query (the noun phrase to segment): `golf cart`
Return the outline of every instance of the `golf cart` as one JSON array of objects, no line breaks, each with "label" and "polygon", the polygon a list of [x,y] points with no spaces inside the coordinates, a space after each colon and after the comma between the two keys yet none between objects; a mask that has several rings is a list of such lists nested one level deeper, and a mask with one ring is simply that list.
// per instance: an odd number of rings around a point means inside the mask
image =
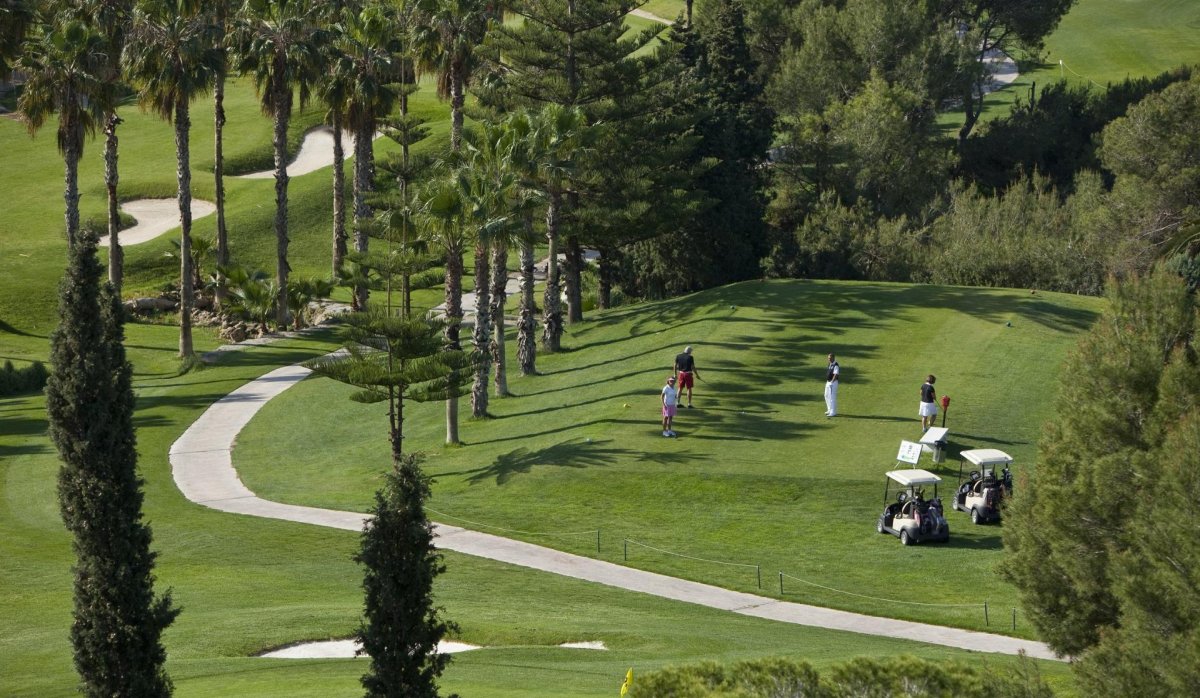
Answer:
[{"label": "golf cart", "polygon": [[[976,524],[999,520],[1004,499],[1012,494],[1013,479],[1009,466],[1013,460],[1007,453],[996,449],[976,449],[963,451],[960,455],[959,486],[952,500],[952,507],[970,514],[972,522]],[[974,468],[964,477],[963,471],[965,463],[970,463]],[[1003,468],[997,473],[998,466]]]},{"label": "golf cart", "polygon": [[[923,469],[907,469],[886,472],[884,508],[877,522],[877,533],[890,533],[899,537],[902,544],[909,545],[925,541],[946,542],[949,538],[949,526],[943,514],[942,504],[937,495],[937,487],[940,477]],[[890,501],[889,490],[894,481],[899,487],[895,501]],[[933,499],[925,499],[924,486],[931,484],[934,488]]]}]

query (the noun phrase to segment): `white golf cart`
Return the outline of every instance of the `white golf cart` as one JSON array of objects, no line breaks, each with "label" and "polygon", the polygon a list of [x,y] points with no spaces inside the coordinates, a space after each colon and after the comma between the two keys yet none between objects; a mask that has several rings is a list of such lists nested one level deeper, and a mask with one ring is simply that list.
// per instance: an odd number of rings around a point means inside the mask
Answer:
[{"label": "white golf cart", "polygon": [[[908,545],[926,541],[946,542],[949,538],[949,526],[943,514],[942,504],[937,495],[937,484],[941,479],[936,475],[923,469],[906,469],[886,472],[884,503],[884,508],[877,522],[877,533],[890,533],[900,538],[901,544]],[[890,501],[890,489],[892,482],[900,486],[895,501]],[[933,484],[933,499],[925,499],[924,487]]]},{"label": "white golf cart", "polygon": [[[1000,520],[1004,499],[1012,494],[1013,478],[1009,467],[1014,460],[1008,454],[997,449],[977,449],[960,452],[959,486],[952,500],[952,507],[970,514],[973,523],[978,524]],[[963,472],[966,463],[971,463],[972,469],[965,477]]]}]

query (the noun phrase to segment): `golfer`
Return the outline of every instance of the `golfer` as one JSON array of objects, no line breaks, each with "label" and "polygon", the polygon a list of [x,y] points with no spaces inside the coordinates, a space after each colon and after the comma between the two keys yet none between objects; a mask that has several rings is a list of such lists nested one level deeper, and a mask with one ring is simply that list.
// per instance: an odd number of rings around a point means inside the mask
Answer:
[{"label": "golfer", "polygon": [[661,392],[663,437],[674,437],[678,435],[671,429],[673,418],[675,415],[679,394],[676,388],[676,378],[673,376],[668,376],[666,383]]},{"label": "golfer", "polygon": [[833,417],[837,415],[837,399],[840,371],[840,367],[835,358],[835,354],[831,353],[828,356],[827,377],[824,394],[827,410],[824,416]]},{"label": "golfer", "polygon": [[687,407],[692,409],[692,394],[694,378],[700,378],[696,369],[691,346],[687,346],[682,353],[678,354],[675,358],[674,367],[674,372],[678,377],[678,388],[681,395],[685,388],[687,392]]},{"label": "golfer", "polygon": [[922,430],[923,432],[936,424],[936,417],[938,413],[938,409],[934,385],[936,378],[933,374],[929,374],[920,388],[920,392],[919,415],[922,421]]}]

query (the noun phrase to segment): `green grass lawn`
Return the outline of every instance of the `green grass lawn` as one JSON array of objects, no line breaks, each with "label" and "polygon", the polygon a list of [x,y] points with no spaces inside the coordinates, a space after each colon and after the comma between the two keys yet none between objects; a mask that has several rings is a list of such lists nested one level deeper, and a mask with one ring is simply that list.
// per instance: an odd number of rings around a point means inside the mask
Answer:
[{"label": "green grass lawn", "polygon": [[[353,533],[224,514],[185,502],[171,480],[166,454],[171,443],[213,400],[272,368],[329,350],[333,345],[319,337],[227,355],[218,365],[177,377],[172,349],[174,327],[134,327],[128,344],[137,369],[139,464],[146,481],[145,516],[154,529],[159,591],[170,588],[183,613],[167,633],[168,667],[180,696],[359,696],[356,680],[365,668],[361,660],[263,660],[249,655],[296,641],[348,636],[359,622],[361,572],[351,560],[358,539]],[[902,644],[886,639],[809,629],[728,614],[449,553],[448,571],[437,584],[438,601],[461,626],[459,639],[492,648],[458,656],[445,677],[444,689],[470,696],[607,696],[618,686],[628,666],[640,672],[676,663],[781,655],[825,665],[859,655],[884,656],[902,653],[979,662],[977,655],[933,646]],[[72,695],[75,681],[67,635],[71,610],[70,543],[59,518],[54,491],[57,459],[46,438],[42,398],[0,399],[0,558],[0,673],[5,697]],[[1060,686],[1072,687],[1066,664],[1043,663],[1043,671]],[[608,652],[558,649],[559,642],[603,640]],[[1014,659],[988,656],[988,663],[1009,666]],[[212,336],[200,334],[200,348],[211,348]]]},{"label": "green grass lawn", "polygon": [[[751,282],[660,303],[610,311],[571,329],[565,353],[539,358],[540,376],[521,378],[510,364],[511,398],[491,401],[492,420],[470,421],[464,400],[461,448],[443,448],[442,405],[409,405],[405,447],[428,453],[427,470],[437,479],[430,505],[437,521],[497,531],[584,555],[596,555],[594,530],[601,530],[601,559],[623,561],[626,538],[633,539],[628,565],[757,593],[757,569],[726,564],[761,565],[765,594],[777,596],[779,571],[824,586],[880,599],[915,600],[936,604],[988,603],[1008,616],[1017,596],[993,572],[1002,555],[998,526],[973,527],[962,513],[951,512],[951,544],[905,549],[893,538],[874,533],[886,471],[893,467],[900,440],[919,438],[918,387],[929,372],[939,375],[938,390],[953,397],[948,420],[954,449],[996,447],[1011,452],[1022,475],[1033,470],[1040,425],[1050,416],[1055,377],[1064,354],[1101,307],[1097,299],[1013,291],[827,282]],[[247,485],[268,499],[364,511],[388,456],[382,408],[352,403],[342,385],[312,378],[268,404],[239,439],[234,461]],[[924,608],[842,594],[788,581],[784,598],[875,614],[985,629],[982,608]],[[662,438],[658,421],[658,394],[675,354],[693,344],[701,376],[694,410],[680,410],[677,441]],[[844,370],[839,418],[826,420],[822,395],[825,354],[837,352]],[[956,461],[936,470],[953,483]],[[1016,634],[1030,638],[1033,630],[1019,619]],[[643,545],[713,562],[663,555]],[[1011,633],[1011,620],[991,630]]]},{"label": "green grass lawn", "polygon": [[[778,571],[825,586],[884,599],[991,603],[1005,624],[1016,596],[992,574],[1000,555],[997,527],[975,529],[954,511],[950,546],[907,549],[871,529],[899,439],[917,437],[916,390],[928,371],[954,399],[949,420],[956,447],[997,446],[1015,454],[1021,470],[1032,469],[1039,424],[1049,416],[1053,380],[1065,350],[1101,306],[1093,299],[969,289],[797,282],[741,285],[666,302],[616,309],[569,329],[566,353],[540,358],[541,376],[522,378],[510,369],[513,398],[493,401],[491,420],[462,422],[463,448],[441,448],[441,405],[412,406],[407,447],[428,452],[438,520],[499,533],[594,556],[593,530],[601,530],[601,558],[622,562],[625,538],[633,539],[628,565],[778,597]],[[154,529],[160,591],[170,588],[184,612],[166,635],[170,670],[180,696],[357,696],[363,660],[254,660],[252,653],[296,641],[348,636],[360,620],[361,572],[351,560],[358,539],[351,533],[220,514],[184,501],[171,480],[166,454],[171,443],[213,401],[263,372],[334,349],[329,337],[297,340],[227,356],[218,366],[177,376],[177,328],[167,324],[129,325],[127,346],[137,371],[139,462],[146,481],[146,517]],[[628,666],[640,672],[678,663],[783,655],[826,665],[852,657],[901,654],[980,661],[970,653],[749,619],[452,554],[437,594],[466,641],[492,648],[458,656],[445,677],[444,688],[468,696],[607,696],[617,689]],[[0,695],[71,696],[75,682],[69,643],[72,552],[54,498],[58,459],[46,437],[44,401],[34,396],[0,399],[0,660]],[[365,509],[387,459],[385,424],[379,410],[351,403],[339,385],[310,379],[273,401],[244,434],[234,455],[250,486],[281,500]],[[56,314],[56,286],[65,262],[62,216],[62,167],[51,126],[32,141],[18,122],[0,118],[0,190],[7,205],[0,226],[0,360],[44,359]],[[174,151],[170,126],[130,105],[121,132],[122,199],[175,196]],[[329,169],[291,179],[291,262],[295,276],[325,276],[329,251]],[[228,179],[229,227],[235,262],[274,269],[272,181]],[[270,121],[260,113],[250,84],[230,84],[225,154],[234,173],[270,167]],[[977,609],[921,608],[829,592],[788,580],[784,599],[982,629]],[[696,409],[682,412],[677,442],[657,435],[657,396],[673,355],[690,342],[702,374]],[[127,250],[126,295],[151,292],[174,278],[170,234]],[[196,198],[212,199],[211,101],[193,105],[192,172]],[[82,217],[103,217],[102,142],[92,141],[81,165]],[[840,418],[826,422],[820,395],[824,354],[836,350],[845,369]],[[430,149],[446,139],[447,112],[427,87],[415,96],[414,111],[431,119]],[[293,150],[321,114],[316,106],[294,117],[290,135]],[[758,590],[753,569],[662,555],[638,544],[723,563],[761,566],[765,589]],[[644,9],[672,19],[684,5],[677,0],[653,0]],[[603,639],[609,652],[557,649],[556,643]],[[1072,690],[1066,665],[1041,663],[1055,685]],[[197,330],[198,351],[217,345],[212,330]],[[440,290],[420,292],[418,307],[440,303]],[[214,217],[196,221],[195,235],[212,235]],[[1032,634],[1021,618],[1017,635]]]},{"label": "green grass lawn", "polygon": [[[1008,87],[986,96],[982,121],[1007,115],[1013,102],[1018,96],[1028,104],[1030,87],[1038,89],[1064,78],[1071,83],[1090,84],[1097,89],[1130,78],[1154,76],[1179,65],[1200,65],[1200,43],[1195,38],[1200,27],[1200,4],[1190,0],[1078,0],[1047,39],[1041,56],[1015,56],[1021,67],[1021,75]],[[939,122],[947,129],[961,127],[962,113],[952,111],[943,115]]]}]

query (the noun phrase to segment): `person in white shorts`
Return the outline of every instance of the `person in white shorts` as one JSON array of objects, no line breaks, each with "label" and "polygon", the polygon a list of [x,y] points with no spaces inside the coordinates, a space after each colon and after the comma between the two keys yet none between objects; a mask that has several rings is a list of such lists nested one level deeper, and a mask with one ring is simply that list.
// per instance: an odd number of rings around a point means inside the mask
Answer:
[{"label": "person in white shorts", "polygon": [[934,384],[937,378],[932,374],[930,374],[920,389],[920,394],[919,415],[922,421],[922,430],[923,432],[936,424],[936,417],[938,413],[938,409]]},{"label": "person in white shorts", "polygon": [[676,435],[672,428],[679,395],[676,389],[676,379],[673,375],[667,377],[666,383],[661,392],[663,437],[675,437]]}]

